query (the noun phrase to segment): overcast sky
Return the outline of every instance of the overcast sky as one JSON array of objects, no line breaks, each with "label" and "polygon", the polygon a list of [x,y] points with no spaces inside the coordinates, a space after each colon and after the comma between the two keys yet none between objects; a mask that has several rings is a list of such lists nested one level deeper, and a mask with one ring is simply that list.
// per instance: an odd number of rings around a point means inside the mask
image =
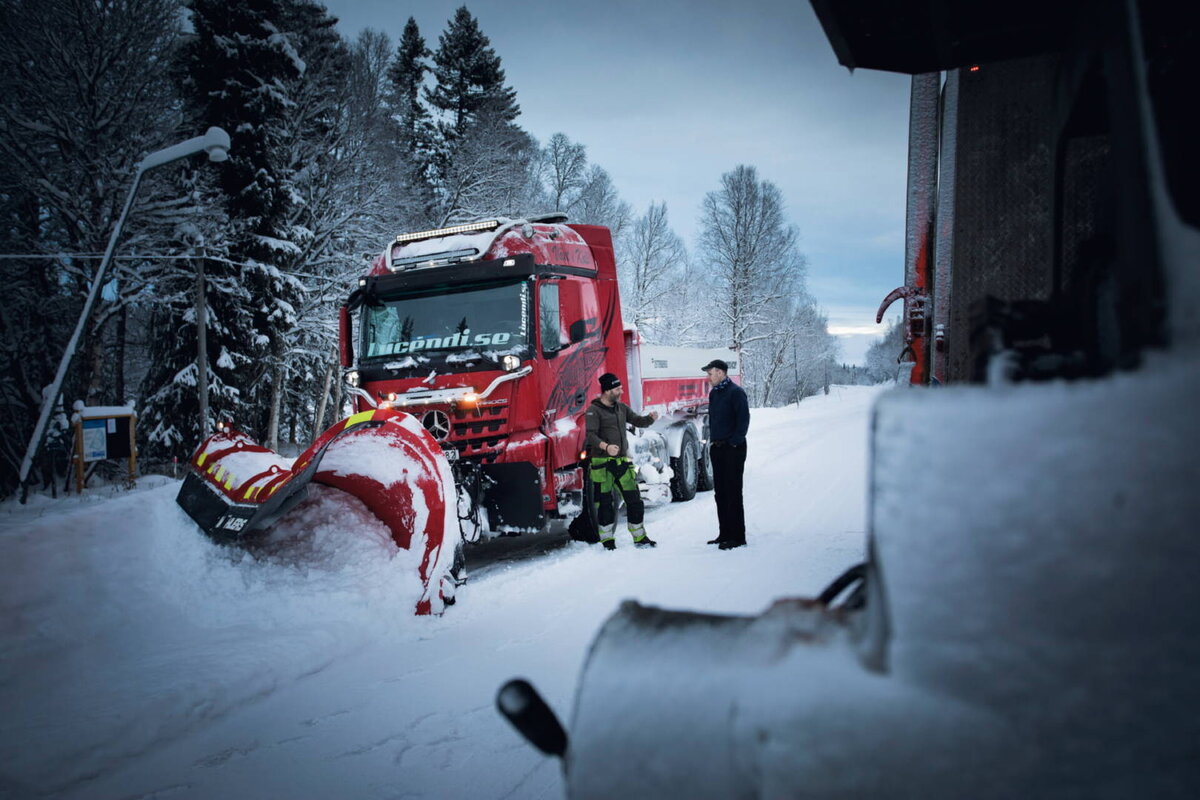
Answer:
[{"label": "overcast sky", "polygon": [[[838,64],[810,5],[802,0],[691,0],[529,0],[475,0],[466,4],[497,51],[522,110],[518,123],[544,143],[556,131],[587,146],[589,159],[609,171],[620,194],[640,215],[652,201],[666,201],[672,225],[693,251],[703,195],[718,188],[721,175],[743,162],[780,187],[809,261],[808,286],[830,317],[830,329],[841,336],[843,360],[856,363],[883,326],[874,325],[874,312],[886,292],[903,283],[904,202],[909,78],[864,70],[852,74]],[[408,16],[414,16],[431,51],[461,0],[326,0],[343,34],[352,39],[366,26],[385,31],[397,42]]]}]

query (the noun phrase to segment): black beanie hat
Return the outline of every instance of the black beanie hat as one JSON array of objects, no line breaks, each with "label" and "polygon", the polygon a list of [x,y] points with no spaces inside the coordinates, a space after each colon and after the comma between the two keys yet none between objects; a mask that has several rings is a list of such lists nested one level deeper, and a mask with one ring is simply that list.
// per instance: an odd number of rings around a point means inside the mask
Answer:
[{"label": "black beanie hat", "polygon": [[599,381],[601,391],[605,391],[622,386],[621,382],[615,374],[611,373],[606,373],[600,376]]}]

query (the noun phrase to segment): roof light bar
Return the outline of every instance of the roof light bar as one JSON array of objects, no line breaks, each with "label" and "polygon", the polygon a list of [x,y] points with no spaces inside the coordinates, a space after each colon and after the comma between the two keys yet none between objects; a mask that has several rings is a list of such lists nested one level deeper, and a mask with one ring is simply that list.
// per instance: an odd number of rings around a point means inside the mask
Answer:
[{"label": "roof light bar", "polygon": [[479,255],[479,250],[474,248],[438,253],[426,254],[398,259],[393,258],[390,265],[393,271],[412,265],[435,266],[448,264],[452,261],[470,259]]},{"label": "roof light bar", "polygon": [[499,220],[494,219],[441,228],[397,235],[395,243],[406,243],[426,239],[479,231],[488,231],[496,229],[500,224]]}]

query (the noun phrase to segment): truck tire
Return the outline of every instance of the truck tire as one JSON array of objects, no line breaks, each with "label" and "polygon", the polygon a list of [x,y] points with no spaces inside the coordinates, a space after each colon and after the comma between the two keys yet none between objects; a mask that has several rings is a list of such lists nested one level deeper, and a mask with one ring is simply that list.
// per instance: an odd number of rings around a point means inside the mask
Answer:
[{"label": "truck tire", "polygon": [[685,431],[681,444],[679,457],[670,459],[670,465],[674,474],[670,483],[671,492],[673,501],[681,502],[693,499],[696,493],[699,468],[700,449],[696,438],[690,427]]},{"label": "truck tire", "polygon": [[697,479],[697,491],[711,491],[714,487],[714,483],[711,460],[710,444],[707,442],[699,447],[701,454],[698,462]]}]

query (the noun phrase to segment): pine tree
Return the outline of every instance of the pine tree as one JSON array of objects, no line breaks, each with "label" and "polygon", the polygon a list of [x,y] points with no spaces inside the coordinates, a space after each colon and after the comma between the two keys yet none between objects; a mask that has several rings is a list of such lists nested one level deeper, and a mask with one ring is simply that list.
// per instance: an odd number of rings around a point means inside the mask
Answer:
[{"label": "pine tree", "polygon": [[238,285],[240,293],[223,297],[230,307],[212,309],[210,336],[211,365],[220,382],[241,390],[237,419],[254,435],[266,434],[271,414],[271,399],[281,380],[277,368],[286,349],[285,336],[293,324],[301,287],[284,269],[298,248],[288,237],[287,216],[292,202],[289,155],[282,142],[295,102],[288,88],[307,68],[287,33],[289,5],[281,0],[250,0],[232,5],[219,0],[189,0],[194,35],[182,50],[183,87],[190,116],[199,128],[219,124],[231,132],[234,147],[220,171],[224,207],[229,220],[228,245],[229,262],[210,262],[213,285]]},{"label": "pine tree", "polygon": [[344,253],[355,245],[356,222],[375,193],[387,185],[382,183],[364,193],[359,179],[369,151],[363,136],[363,108],[346,83],[355,63],[349,46],[334,32],[334,21],[321,6],[306,0],[292,0],[287,7],[288,34],[306,67],[303,75],[289,86],[294,105],[284,130],[283,142],[290,154],[287,173],[293,201],[287,221],[287,240],[297,248],[284,265],[295,276],[298,291],[287,332],[287,347],[278,351],[270,403],[268,442],[275,447],[285,420],[290,442],[296,437],[307,438],[315,415],[315,401],[334,345],[336,301],[329,296],[331,287],[347,286]]},{"label": "pine tree", "polygon": [[422,225],[434,202],[430,182],[438,147],[438,131],[422,98],[426,75],[430,70],[428,59],[431,54],[414,18],[410,17],[406,24],[399,44],[388,68],[386,100],[391,110],[392,141],[395,152],[395,164],[390,181],[396,185],[393,194],[397,207],[395,216]]},{"label": "pine tree", "polygon": [[434,56],[434,74],[437,84],[425,94],[428,102],[450,118],[443,128],[444,137],[451,139],[464,136],[469,126],[485,114],[511,123],[520,113],[515,90],[504,85],[505,75],[500,58],[490,46],[490,41],[466,7],[462,5],[439,38],[439,46]]},{"label": "pine tree", "polygon": [[425,78],[430,69],[427,60],[432,54],[421,34],[414,18],[410,17],[407,21],[393,61],[388,70],[389,86],[389,100],[398,129],[401,149],[409,157],[428,146],[428,130],[430,123],[430,116],[421,99],[421,90],[424,86]]}]

